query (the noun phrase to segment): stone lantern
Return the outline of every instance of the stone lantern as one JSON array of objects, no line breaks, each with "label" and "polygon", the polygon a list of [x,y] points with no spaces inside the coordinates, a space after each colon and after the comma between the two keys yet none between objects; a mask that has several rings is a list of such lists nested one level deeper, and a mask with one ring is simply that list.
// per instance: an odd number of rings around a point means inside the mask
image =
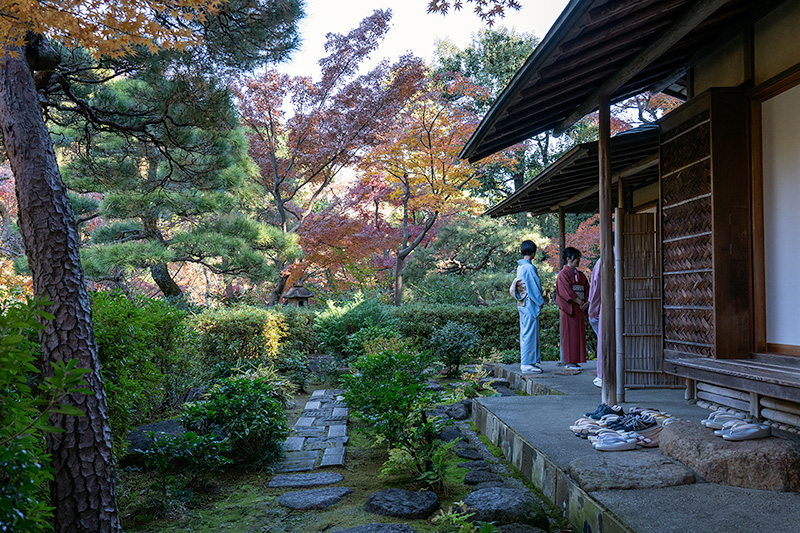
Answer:
[{"label": "stone lantern", "polygon": [[281,295],[286,301],[286,305],[292,305],[298,307],[302,307],[310,305],[309,300],[315,294],[301,285],[296,285]]}]

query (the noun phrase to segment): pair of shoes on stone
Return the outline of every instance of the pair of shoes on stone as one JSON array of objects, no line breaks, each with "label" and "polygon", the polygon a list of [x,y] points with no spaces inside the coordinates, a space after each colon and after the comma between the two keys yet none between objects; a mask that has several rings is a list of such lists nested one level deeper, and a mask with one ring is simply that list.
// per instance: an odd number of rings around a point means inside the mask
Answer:
[{"label": "pair of shoes on stone", "polygon": [[594,448],[599,451],[626,451],[636,449],[637,445],[637,439],[631,437],[607,433],[600,436],[593,444]]},{"label": "pair of shoes on stone", "polygon": [[581,368],[578,364],[571,363],[569,363],[565,365],[565,368],[569,370],[575,370],[579,371],[582,370],[582,366]]},{"label": "pair of shoes on stone", "polygon": [[593,380],[593,384],[598,387],[601,387],[602,389],[602,379],[598,377],[595,377]]},{"label": "pair of shoes on stone", "polygon": [[621,416],[624,414],[624,410],[621,406],[616,405],[612,407],[602,402],[595,411],[588,413],[584,415],[595,420],[599,420],[607,415],[616,415]]},{"label": "pair of shoes on stone", "polygon": [[542,369],[537,365],[520,365],[520,369],[521,373],[542,373]]},{"label": "pair of shoes on stone", "polygon": [[607,426],[612,429],[628,431],[636,431],[636,432],[654,427],[658,424],[653,417],[649,415],[635,414],[629,414],[614,422],[610,422]]},{"label": "pair of shoes on stone", "polygon": [[734,441],[755,439],[769,437],[771,434],[771,429],[769,425],[749,422],[741,419],[737,420],[731,420],[724,423],[722,428],[714,431],[715,435],[720,436],[724,439]]},{"label": "pair of shoes on stone", "polygon": [[727,422],[745,421],[749,422],[750,420],[746,414],[741,412],[731,412],[720,410],[713,412],[705,419],[701,421],[701,424],[708,428],[720,430]]}]

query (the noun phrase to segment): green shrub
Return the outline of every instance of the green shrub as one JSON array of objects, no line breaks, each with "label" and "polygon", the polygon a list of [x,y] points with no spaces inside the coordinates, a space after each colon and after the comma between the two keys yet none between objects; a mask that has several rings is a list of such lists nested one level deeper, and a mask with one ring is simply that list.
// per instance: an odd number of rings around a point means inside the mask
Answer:
[{"label": "green shrub", "polygon": [[372,326],[391,326],[393,322],[391,311],[391,307],[376,299],[366,298],[359,294],[352,301],[340,304],[328,301],[328,307],[317,314],[314,324],[314,328],[318,339],[325,349],[340,357],[344,355],[348,340],[348,336],[365,327]]},{"label": "green shrub", "polygon": [[199,356],[206,371],[213,377],[226,377],[243,361],[261,365],[274,362],[285,352],[301,352],[308,353],[316,350],[317,342],[313,327],[314,319],[313,311],[288,307],[266,309],[252,306],[240,305],[206,310],[192,319],[191,326],[197,333]]},{"label": "green shrub", "polygon": [[[519,353],[519,316],[515,306],[512,302],[507,304],[499,304],[487,306],[464,306],[448,305],[408,304],[390,309],[396,321],[397,328],[404,337],[416,339],[425,347],[430,347],[431,338],[435,331],[443,327],[449,322],[456,322],[462,324],[470,324],[477,328],[481,339],[478,351],[480,356],[487,356],[494,349],[500,351],[513,350]],[[540,316],[540,341],[542,345],[542,358],[548,360],[559,360],[559,310],[553,303],[543,306]]]},{"label": "green shrub", "polygon": [[370,325],[348,335],[346,344],[343,349],[344,357],[340,358],[341,362],[349,364],[365,354],[365,344],[371,343],[377,339],[397,339],[400,335],[394,326],[380,326]]},{"label": "green shrub", "polygon": [[49,498],[48,484],[53,478],[48,455],[45,454],[44,433],[56,430],[46,425],[50,412],[79,416],[83,414],[77,409],[60,403],[66,395],[74,393],[91,394],[81,376],[90,370],[75,368],[75,360],[67,364],[53,365],[53,376],[39,380],[39,370],[34,366],[36,345],[30,341],[31,333],[43,327],[37,321],[37,315],[48,320],[54,318],[39,308],[38,304],[29,301],[25,303],[16,302],[7,307],[0,302],[0,531],[14,531],[37,532],[51,530],[52,508],[47,505]]},{"label": "green shrub", "polygon": [[424,282],[412,286],[413,296],[414,301],[436,304],[459,305],[463,306],[476,304],[478,294],[470,280],[460,276],[431,274],[427,276]]},{"label": "green shrub", "polygon": [[430,343],[434,354],[445,366],[445,373],[451,377],[457,375],[463,356],[468,355],[474,355],[480,343],[478,328],[470,324],[466,324],[450,321],[442,327],[435,330],[431,336]]},{"label": "green shrub", "polygon": [[185,473],[189,475],[188,482],[190,486],[199,486],[209,473],[221,470],[233,461],[227,456],[230,450],[230,443],[212,434],[200,436],[193,432],[187,432],[180,436],[164,435],[157,438],[154,432],[149,432],[149,436],[153,443],[150,448],[143,453],[144,461],[146,466],[156,471],[159,477],[158,490],[163,502],[161,507],[166,507],[168,496],[169,473]]},{"label": "green shrub", "polygon": [[240,377],[223,379],[212,388],[206,401],[186,404],[186,410],[180,421],[188,429],[203,435],[209,434],[219,429],[229,441],[231,446],[230,456],[236,463],[260,466],[270,466],[280,459],[283,441],[290,434],[284,409],[286,397],[270,380],[264,377]]},{"label": "green shrub", "polygon": [[124,439],[134,427],[148,421],[159,408],[170,404],[175,405],[186,390],[194,384],[185,349],[188,343],[184,320],[186,313],[161,300],[143,299],[133,302],[120,292],[96,292],[91,295],[94,326],[102,375],[108,399],[110,423],[114,437],[114,447],[118,457],[125,451]]}]

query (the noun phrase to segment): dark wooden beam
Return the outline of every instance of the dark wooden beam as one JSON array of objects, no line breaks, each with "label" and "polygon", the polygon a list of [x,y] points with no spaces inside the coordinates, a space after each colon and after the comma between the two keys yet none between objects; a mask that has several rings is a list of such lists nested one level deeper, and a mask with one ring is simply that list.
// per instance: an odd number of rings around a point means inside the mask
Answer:
[{"label": "dark wooden beam", "polygon": [[616,353],[614,297],[614,271],[612,222],[611,218],[611,186],[610,131],[610,100],[608,95],[601,95],[599,108],[598,155],[599,177],[598,181],[600,225],[601,289],[601,338],[603,358],[602,363],[602,398],[604,403],[615,406],[618,402],[616,382]]},{"label": "dark wooden beam", "polygon": [[673,23],[654,41],[634,58],[611,76],[588,98],[582,103],[563,121],[554,129],[554,135],[559,136],[578,120],[596,108],[602,95],[611,95],[633,77],[665,52],[704,20],[725,4],[728,0],[696,0],[685,14]]}]

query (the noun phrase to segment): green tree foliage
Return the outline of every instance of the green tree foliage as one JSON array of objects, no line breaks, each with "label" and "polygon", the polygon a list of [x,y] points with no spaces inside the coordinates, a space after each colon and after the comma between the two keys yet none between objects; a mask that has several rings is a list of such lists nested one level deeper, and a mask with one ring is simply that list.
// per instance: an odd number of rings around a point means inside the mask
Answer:
[{"label": "green tree foliage", "polygon": [[245,185],[256,174],[224,77],[283,57],[297,45],[296,23],[302,12],[299,0],[233,0],[198,24],[195,31],[203,35],[200,42],[183,50],[163,50],[153,54],[144,50],[116,59],[92,57],[86,50],[59,47],[60,61],[55,75],[41,82],[46,114],[63,154],[65,183],[76,192],[91,196],[94,202],[83,200],[79,206],[79,222],[89,222],[101,216],[108,228],[87,227],[91,239],[83,257],[89,277],[122,285],[131,270],[146,267],[165,296],[179,296],[182,292],[166,268],[167,263],[195,262],[218,274],[246,276],[255,281],[276,275],[270,260],[271,255],[294,257],[295,241],[250,216],[253,196]]}]

